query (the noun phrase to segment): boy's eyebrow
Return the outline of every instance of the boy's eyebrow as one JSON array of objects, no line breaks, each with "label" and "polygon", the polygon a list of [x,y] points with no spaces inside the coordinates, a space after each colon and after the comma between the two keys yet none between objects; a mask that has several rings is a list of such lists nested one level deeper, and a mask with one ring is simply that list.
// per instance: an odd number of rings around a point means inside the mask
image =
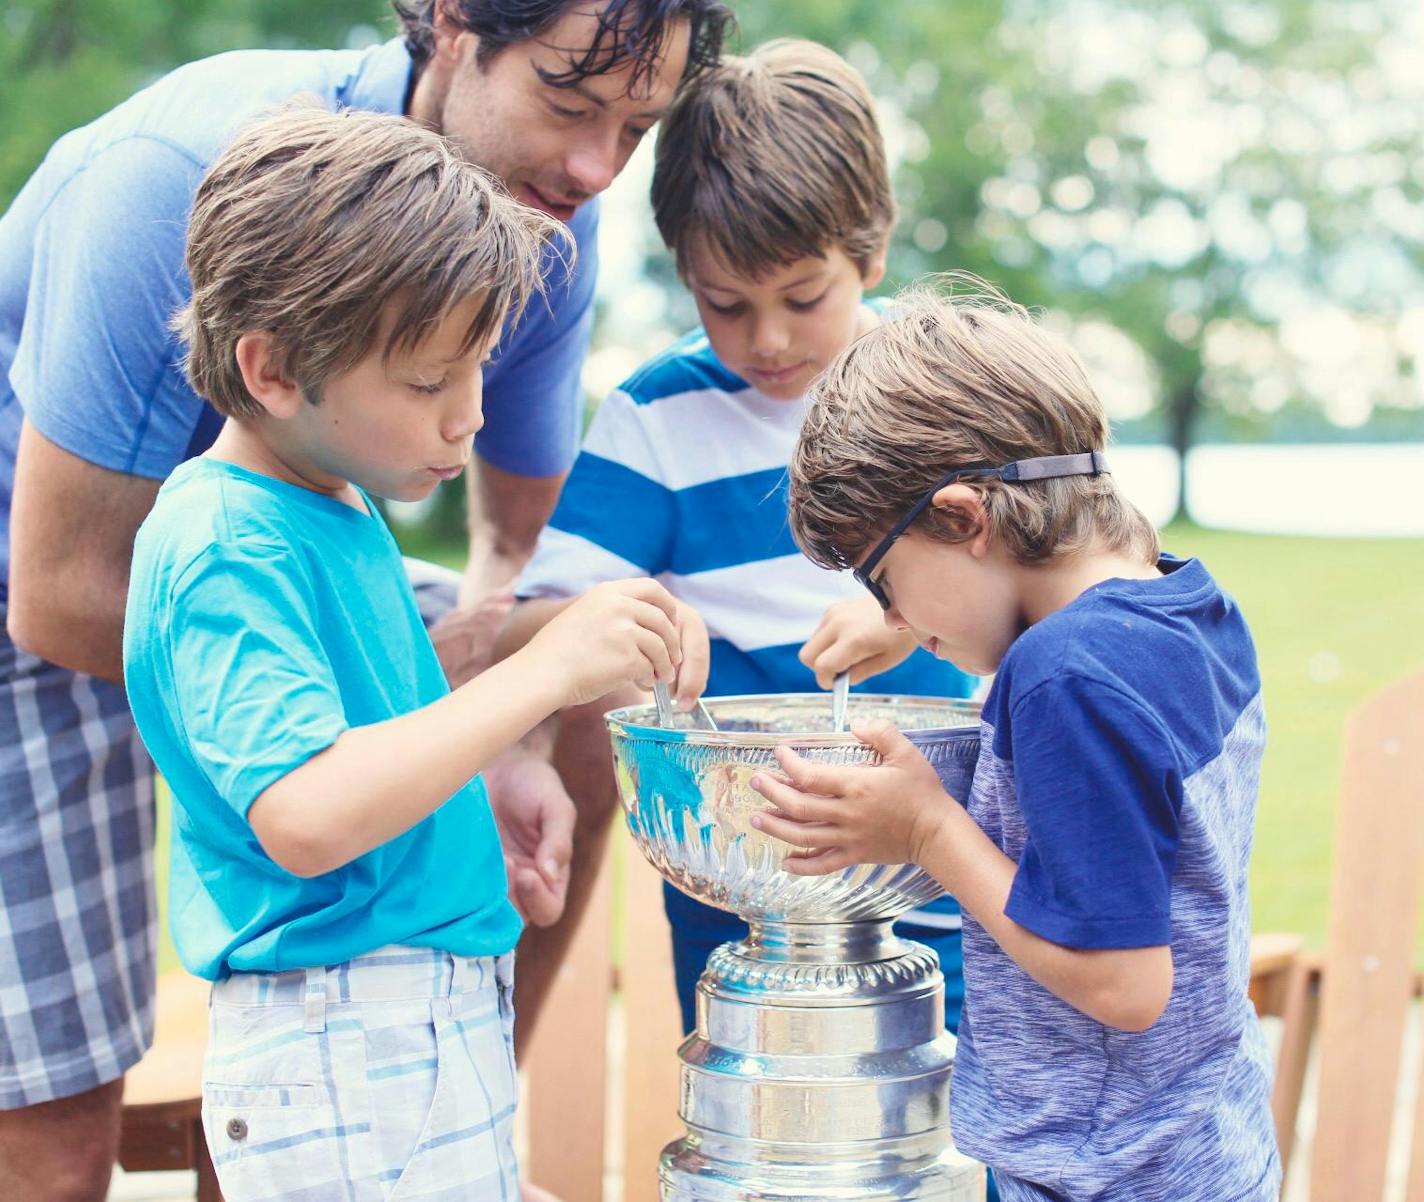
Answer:
[{"label": "boy's eyebrow", "polygon": [[817,266],[809,273],[780,287],[778,291],[784,292],[804,285],[818,278],[825,268]]},{"label": "boy's eyebrow", "polygon": [[[693,272],[689,272],[689,276],[697,286],[705,290],[733,293],[737,293],[737,285],[733,284],[725,285],[702,279]],[[817,279],[824,268],[817,267],[808,274],[779,287],[778,292],[785,292],[804,285]]]}]

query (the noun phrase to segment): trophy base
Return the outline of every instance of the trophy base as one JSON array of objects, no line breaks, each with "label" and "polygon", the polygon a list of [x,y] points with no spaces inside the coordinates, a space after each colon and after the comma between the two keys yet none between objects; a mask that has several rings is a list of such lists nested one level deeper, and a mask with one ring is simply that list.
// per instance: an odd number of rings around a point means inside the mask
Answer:
[{"label": "trophy base", "polygon": [[781,1145],[777,1154],[748,1161],[735,1158],[747,1153],[746,1146],[730,1147],[712,1135],[692,1133],[666,1147],[659,1161],[660,1202],[943,1202],[983,1202],[986,1195],[985,1167],[957,1152],[943,1137],[939,1151],[890,1146],[893,1141],[875,1141],[875,1147],[847,1148],[840,1152],[826,1147],[802,1147],[799,1160],[792,1149]]},{"label": "trophy base", "polygon": [[662,1202],[899,1202],[916,1198],[938,1202],[983,1202],[986,1171],[954,1149],[949,1129],[948,1094],[955,1042],[943,1026],[943,979],[930,949],[892,935],[889,921],[834,923],[771,922],[753,920],[748,938],[716,949],[698,985],[698,1027],[680,1048],[680,1113],[689,1133],[663,1150],[658,1169]]}]

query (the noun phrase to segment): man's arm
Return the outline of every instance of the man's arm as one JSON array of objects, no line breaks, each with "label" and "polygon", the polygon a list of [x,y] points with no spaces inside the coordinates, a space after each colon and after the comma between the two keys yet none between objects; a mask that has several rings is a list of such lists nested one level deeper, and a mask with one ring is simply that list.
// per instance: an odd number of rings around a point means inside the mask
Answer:
[{"label": "man's arm", "polygon": [[520,476],[478,459],[470,471],[467,492],[468,560],[462,577],[456,607],[433,624],[429,634],[451,687],[465,684],[492,662],[493,642],[512,602],[508,591],[532,553],[540,533],[554,509],[565,476]]},{"label": "man's arm", "polygon": [[552,514],[567,473],[549,476],[524,476],[505,471],[479,458],[469,476],[467,499],[469,557],[460,597],[461,608],[475,604],[491,593],[508,588],[532,554],[539,535]]},{"label": "man's arm", "polygon": [[26,419],[19,438],[11,512],[8,632],[15,643],[35,655],[73,670],[117,682],[122,682],[122,632],[134,536],[153,504],[160,482],[99,467],[64,450],[43,436]]}]

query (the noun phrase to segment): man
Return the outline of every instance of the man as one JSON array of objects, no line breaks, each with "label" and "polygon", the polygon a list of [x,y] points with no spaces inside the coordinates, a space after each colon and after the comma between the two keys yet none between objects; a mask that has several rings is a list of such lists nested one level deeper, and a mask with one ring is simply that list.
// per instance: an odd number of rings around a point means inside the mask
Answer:
[{"label": "man", "polygon": [[[0,545],[0,603],[9,637],[0,636],[0,1197],[52,1202],[103,1199],[116,1149],[122,1076],[150,1043],[156,929],[152,887],[153,771],[135,735],[120,682],[121,629],[133,535],[167,472],[211,443],[221,422],[187,388],[168,319],[188,295],[181,254],[188,207],[202,171],[242,123],[300,94],[330,106],[403,113],[450,136],[467,156],[501,176],[516,197],[567,221],[578,250],[549,260],[545,299],[503,337],[487,376],[479,472],[470,492],[471,555],[457,610],[432,628],[454,684],[470,676],[486,651],[481,601],[512,577],[544,524],[576,445],[580,392],[577,378],[591,327],[597,207],[587,202],[610,183],[688,73],[715,59],[730,15],[717,0],[410,0],[399,8],[406,37],[363,53],[233,53],[183,67],[56,145],[0,222],[0,495],[10,526]],[[552,921],[563,907],[564,868],[535,861],[568,856],[568,802],[548,765],[524,766],[495,785],[516,896],[533,921]]]}]

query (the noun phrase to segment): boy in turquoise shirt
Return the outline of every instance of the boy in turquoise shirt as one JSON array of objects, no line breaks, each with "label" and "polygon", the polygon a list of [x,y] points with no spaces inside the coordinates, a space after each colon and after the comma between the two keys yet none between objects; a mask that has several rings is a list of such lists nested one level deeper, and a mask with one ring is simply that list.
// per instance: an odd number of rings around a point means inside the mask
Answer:
[{"label": "boy in turquoise shirt", "polygon": [[[186,256],[193,299],[175,321],[189,348],[188,378],[229,419],[210,451],[172,474],[136,539],[125,631],[125,677],[138,728],[175,795],[170,917],[184,966],[214,981],[203,1109],[206,1135],[227,1202],[282,1196],[381,1198],[398,1182],[413,1195],[518,1196],[513,1152],[512,951],[520,929],[480,768],[551,713],[632,680],[674,679],[679,652],[676,602],[649,580],[612,583],[567,612],[524,651],[451,693],[420,620],[397,548],[371,497],[416,501],[462,470],[481,422],[481,368],[505,321],[537,288],[541,252],[561,226],[512,200],[432,134],[394,116],[290,110],[244,131],[210,169],[194,201]],[[560,891],[560,866],[541,864],[531,888]]]}]

